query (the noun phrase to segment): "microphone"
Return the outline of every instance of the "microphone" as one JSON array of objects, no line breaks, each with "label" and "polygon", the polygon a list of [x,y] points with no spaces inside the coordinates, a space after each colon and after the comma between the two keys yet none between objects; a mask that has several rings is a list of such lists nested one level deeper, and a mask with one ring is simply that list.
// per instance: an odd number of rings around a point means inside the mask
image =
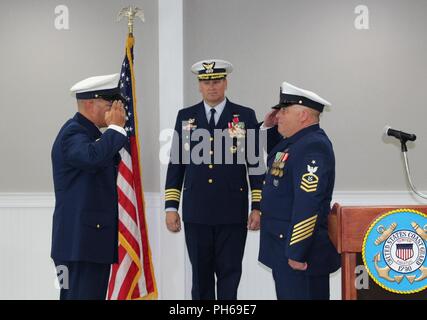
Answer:
[{"label": "microphone", "polygon": [[406,132],[396,130],[387,125],[384,129],[384,133],[389,136],[392,136],[400,140],[405,142],[408,141],[415,141],[416,139],[416,135],[414,134],[404,133]]}]

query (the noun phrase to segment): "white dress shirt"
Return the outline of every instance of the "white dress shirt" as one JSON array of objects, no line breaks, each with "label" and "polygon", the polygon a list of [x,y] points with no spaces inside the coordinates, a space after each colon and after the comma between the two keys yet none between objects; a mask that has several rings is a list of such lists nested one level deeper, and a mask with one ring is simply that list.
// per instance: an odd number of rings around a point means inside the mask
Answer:
[{"label": "white dress shirt", "polygon": [[217,124],[222,113],[225,107],[226,103],[226,99],[225,98],[222,102],[217,105],[213,107],[209,106],[204,100],[204,104],[206,116],[208,123],[209,123],[211,115],[211,109],[213,109],[214,107],[215,111],[216,111],[214,115],[215,119],[215,124]]}]

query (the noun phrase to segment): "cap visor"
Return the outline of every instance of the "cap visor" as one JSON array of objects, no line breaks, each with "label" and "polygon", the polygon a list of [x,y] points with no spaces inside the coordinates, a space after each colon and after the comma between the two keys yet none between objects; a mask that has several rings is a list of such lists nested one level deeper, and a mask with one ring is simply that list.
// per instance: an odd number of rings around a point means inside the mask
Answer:
[{"label": "cap visor", "polygon": [[284,107],[287,107],[288,105],[289,104],[280,103],[272,107],[272,109],[276,109],[276,110],[280,109]]},{"label": "cap visor", "polygon": [[127,100],[122,96],[117,94],[113,95],[103,95],[98,98],[100,98],[107,101],[111,102],[118,101],[122,101],[123,103]]}]

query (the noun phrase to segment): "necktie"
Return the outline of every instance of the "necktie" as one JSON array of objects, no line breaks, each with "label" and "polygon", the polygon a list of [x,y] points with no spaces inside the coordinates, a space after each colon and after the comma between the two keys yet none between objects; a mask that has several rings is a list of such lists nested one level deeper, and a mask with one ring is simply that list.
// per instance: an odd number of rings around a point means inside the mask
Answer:
[{"label": "necktie", "polygon": [[210,130],[214,130],[215,126],[215,117],[214,117],[216,110],[213,108],[212,107],[210,111],[211,113],[209,124],[209,126]]}]

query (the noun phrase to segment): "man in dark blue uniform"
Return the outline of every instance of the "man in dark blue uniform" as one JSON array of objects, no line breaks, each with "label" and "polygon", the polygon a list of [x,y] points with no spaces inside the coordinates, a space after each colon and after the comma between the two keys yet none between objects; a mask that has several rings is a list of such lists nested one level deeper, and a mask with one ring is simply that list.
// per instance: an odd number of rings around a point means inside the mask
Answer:
[{"label": "man in dark blue uniform", "polygon": [[[214,59],[193,64],[192,70],[199,78],[199,89],[203,97],[203,101],[193,106],[180,110],[177,117],[170,163],[168,167],[165,191],[166,225],[171,232],[178,232],[181,228],[181,219],[178,212],[182,188],[183,190],[183,217],[187,249],[192,266],[192,299],[215,299],[215,275],[217,279],[216,290],[218,299],[232,300],[237,298],[237,292],[242,270],[242,263],[247,233],[247,229],[259,230],[261,191],[264,168],[259,166],[259,157],[250,162],[250,151],[257,158],[258,134],[256,114],[252,109],[232,103],[224,96],[227,85],[226,75],[232,71],[232,65],[226,61]],[[251,192],[251,213],[248,218],[248,169]]]},{"label": "man in dark blue uniform", "polygon": [[[118,86],[119,74],[84,79],[71,88],[77,99],[78,111],[74,117],[66,122],[60,131],[53,145],[52,154],[53,175],[56,203],[53,218],[53,227],[51,256],[57,268],[61,288],[60,299],[105,299],[106,295],[111,264],[118,260],[118,210],[116,184],[117,166],[119,159],[118,153],[127,141],[126,132],[123,128],[125,121],[125,113]],[[101,127],[109,127],[104,133],[99,132]]]},{"label": "man in dark blue uniform", "polygon": [[[340,257],[328,237],[327,218],[329,213],[335,178],[335,160],[332,145],[326,134],[319,126],[319,117],[324,107],[331,104],[316,94],[284,82],[281,87],[280,103],[273,108],[278,110],[263,124],[267,127],[277,124],[277,131],[284,137],[269,153],[267,162],[268,166],[262,193],[261,209],[262,213],[261,224],[259,261],[272,269],[278,299],[329,299],[329,274],[336,271],[340,265]],[[276,117],[276,123],[272,122],[272,116]]]}]

